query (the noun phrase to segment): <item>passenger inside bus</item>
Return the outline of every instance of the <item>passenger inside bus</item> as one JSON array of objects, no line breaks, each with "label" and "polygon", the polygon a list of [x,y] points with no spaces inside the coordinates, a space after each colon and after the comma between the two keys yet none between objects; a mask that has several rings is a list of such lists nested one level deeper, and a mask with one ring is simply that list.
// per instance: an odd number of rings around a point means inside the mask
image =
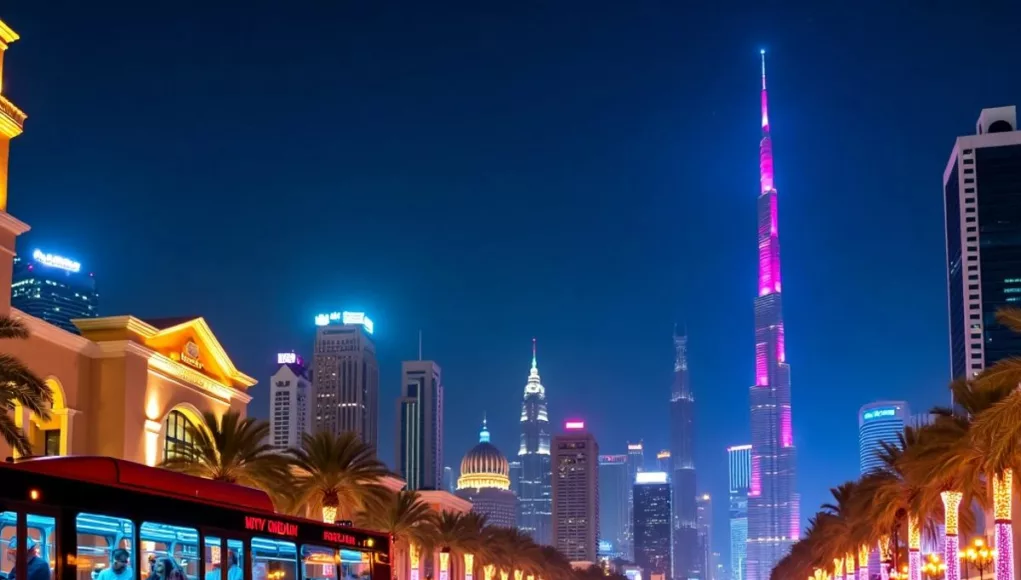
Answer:
[{"label": "passenger inside bus", "polygon": [[[227,580],[243,580],[243,572],[238,563],[238,557],[236,551],[228,550],[228,559],[229,565],[227,575]],[[211,568],[207,570],[205,580],[220,580],[220,567],[219,563],[214,563]]]},{"label": "passenger inside bus", "polygon": [[130,580],[132,577],[132,571],[129,565],[129,552],[125,549],[121,548],[117,548],[112,551],[111,558],[112,562],[110,566],[102,570],[98,575],[97,580]]},{"label": "passenger inside bus", "polygon": [[[50,566],[38,554],[38,543],[31,538],[28,538],[25,548],[25,554],[28,580],[50,580],[51,575]],[[8,557],[12,560],[16,560],[17,546],[17,538],[15,537],[8,542]],[[8,573],[7,577],[11,580],[16,579],[16,565]]]}]

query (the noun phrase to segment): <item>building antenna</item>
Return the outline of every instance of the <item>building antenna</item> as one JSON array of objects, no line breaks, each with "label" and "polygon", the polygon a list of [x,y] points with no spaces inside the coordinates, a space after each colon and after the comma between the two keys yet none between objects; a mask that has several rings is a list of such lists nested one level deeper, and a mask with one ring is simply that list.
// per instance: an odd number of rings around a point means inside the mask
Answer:
[{"label": "building antenna", "polygon": [[418,335],[418,360],[421,361],[422,359],[422,332],[420,328]]}]

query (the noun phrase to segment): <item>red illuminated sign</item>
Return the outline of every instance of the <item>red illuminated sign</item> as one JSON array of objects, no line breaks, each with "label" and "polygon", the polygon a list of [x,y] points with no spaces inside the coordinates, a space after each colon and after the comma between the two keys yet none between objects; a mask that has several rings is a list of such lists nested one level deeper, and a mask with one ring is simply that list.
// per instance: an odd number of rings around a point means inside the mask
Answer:
[{"label": "red illuminated sign", "polygon": [[245,529],[258,532],[263,532],[281,536],[295,537],[298,536],[298,525],[283,521],[253,516],[245,516]]},{"label": "red illuminated sign", "polygon": [[353,546],[357,546],[357,539],[352,535],[340,532],[325,530],[323,533],[323,540],[329,542],[345,545]]}]

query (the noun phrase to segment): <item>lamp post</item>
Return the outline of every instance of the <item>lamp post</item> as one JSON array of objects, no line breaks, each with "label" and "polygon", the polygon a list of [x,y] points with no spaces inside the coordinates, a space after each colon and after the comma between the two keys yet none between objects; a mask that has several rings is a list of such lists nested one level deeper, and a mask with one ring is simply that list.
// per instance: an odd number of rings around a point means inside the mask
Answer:
[{"label": "lamp post", "polygon": [[934,553],[929,554],[926,562],[922,567],[922,573],[928,578],[935,580],[941,580],[945,577],[947,568],[946,563],[942,561],[939,555]]},{"label": "lamp post", "polygon": [[980,580],[984,580],[984,572],[991,567],[997,556],[997,551],[989,548],[983,538],[975,538],[971,546],[961,552],[961,559],[965,566],[966,576],[970,565],[979,571],[980,575]]}]

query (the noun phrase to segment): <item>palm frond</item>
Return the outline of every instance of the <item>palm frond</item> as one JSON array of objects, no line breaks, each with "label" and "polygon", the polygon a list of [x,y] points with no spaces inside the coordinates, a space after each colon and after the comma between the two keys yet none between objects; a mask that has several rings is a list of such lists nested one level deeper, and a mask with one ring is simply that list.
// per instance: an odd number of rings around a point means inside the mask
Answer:
[{"label": "palm frond", "polygon": [[27,339],[30,335],[29,331],[21,320],[8,316],[0,316],[0,339]]}]

